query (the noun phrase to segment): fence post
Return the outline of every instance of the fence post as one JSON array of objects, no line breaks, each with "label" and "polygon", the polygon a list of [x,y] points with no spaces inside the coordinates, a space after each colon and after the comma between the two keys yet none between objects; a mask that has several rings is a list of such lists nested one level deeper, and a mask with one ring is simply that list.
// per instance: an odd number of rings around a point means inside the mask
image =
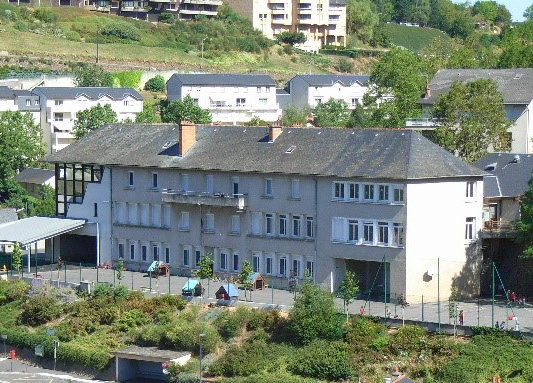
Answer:
[{"label": "fence post", "polygon": [[64,266],[64,281],[67,282],[67,264],[65,261]]},{"label": "fence post", "polygon": [[210,280],[208,277],[207,282],[208,291],[207,296],[209,299],[210,295]]},{"label": "fence post", "polygon": [[51,265],[50,270],[50,280],[52,283],[53,277],[53,268]]},{"label": "fence post", "polygon": [[494,310],[495,292],[495,279],[494,266],[494,262],[492,262],[492,322],[491,327],[494,328]]},{"label": "fence post", "polygon": [[117,268],[113,267],[113,287],[117,286],[116,285],[116,279],[115,281],[116,275],[116,269]]},{"label": "fence post", "polygon": [[98,286],[99,280],[99,268],[97,264],[96,271],[96,282]]},{"label": "fence post", "polygon": [[477,299],[477,325],[479,328],[480,324],[480,307],[479,296]]},{"label": "fence post", "polygon": [[169,270],[168,281],[168,293],[170,296],[171,292],[171,275]]},{"label": "fence post", "polygon": [[274,302],[274,288],[273,281],[272,279],[271,290],[271,294],[272,294],[271,299],[271,303],[273,306]]},{"label": "fence post", "polygon": [[422,294],[422,298],[421,296],[422,300],[421,301],[422,307],[422,322],[424,322],[424,298]]},{"label": "fence post", "polygon": [[438,258],[438,281],[438,304],[438,331],[440,334],[441,330],[441,319],[440,300],[440,258]]},{"label": "fence post", "polygon": [[131,289],[133,292],[134,288],[134,275],[133,271],[129,272],[131,273]]},{"label": "fence post", "polygon": [[79,270],[80,284],[82,280],[82,264],[80,261],[79,266]]},{"label": "fence post", "polygon": [[149,274],[149,283],[150,293],[152,290],[152,273],[150,269]]},{"label": "fence post", "polygon": [[35,268],[36,266],[35,271],[35,276],[37,279],[38,273],[38,263],[37,252],[36,250],[35,259],[36,264]]}]

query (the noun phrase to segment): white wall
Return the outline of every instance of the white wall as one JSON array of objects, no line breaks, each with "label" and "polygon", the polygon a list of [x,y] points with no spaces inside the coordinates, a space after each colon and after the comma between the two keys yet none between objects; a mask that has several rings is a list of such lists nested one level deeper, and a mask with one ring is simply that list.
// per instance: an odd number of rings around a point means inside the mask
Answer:
[{"label": "white wall", "polygon": [[344,101],[350,109],[355,109],[357,104],[352,103],[352,99],[358,99],[358,104],[362,104],[362,100],[365,93],[367,92],[368,88],[355,83],[350,86],[344,86],[338,82],[329,86],[321,86],[319,87],[309,86],[308,95],[308,99],[307,101],[310,107],[315,108],[318,104],[317,99],[321,99],[321,102],[326,102],[331,98]]}]

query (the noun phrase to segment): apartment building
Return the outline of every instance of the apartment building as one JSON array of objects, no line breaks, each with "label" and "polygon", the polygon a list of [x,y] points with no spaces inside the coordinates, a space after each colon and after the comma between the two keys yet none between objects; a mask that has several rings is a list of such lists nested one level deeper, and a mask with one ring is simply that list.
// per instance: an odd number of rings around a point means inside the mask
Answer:
[{"label": "apartment building", "polygon": [[368,91],[370,76],[366,75],[296,75],[289,81],[288,86],[293,106],[299,108],[309,107],[313,108],[321,103],[326,102],[331,99],[342,101],[346,103],[351,110],[362,104],[363,97]]},{"label": "apartment building", "polygon": [[253,23],[254,28],[262,32],[266,37],[273,39],[283,31],[302,32],[307,37],[307,41],[297,47],[306,51],[317,52],[324,45],[346,46],[346,0],[271,0],[267,1],[255,0],[224,0],[236,12]]},{"label": "apartment building", "polygon": [[173,74],[167,83],[167,97],[169,101],[180,100],[189,95],[200,107],[210,110],[213,123],[236,124],[250,121],[254,117],[270,122],[276,121],[282,114],[276,99],[276,89],[274,80],[270,76],[255,74],[249,75],[227,74]]},{"label": "apartment building", "polygon": [[433,105],[441,94],[448,92],[452,84],[457,81],[465,83],[479,79],[489,79],[494,81],[502,95],[507,119],[512,122],[512,126],[508,129],[509,148],[512,153],[533,153],[533,119],[531,112],[533,105],[533,68],[525,68],[523,69],[442,69],[437,72],[429,84],[425,93],[418,102],[422,108],[422,119],[409,119],[405,122],[407,128],[422,130],[432,130],[438,126],[438,121],[432,118]]},{"label": "apartment building", "polygon": [[104,105],[109,104],[116,113],[118,121],[135,120],[136,114],[143,111],[143,98],[136,90],[129,88],[70,87],[36,87],[32,93],[40,99],[40,122],[43,133],[43,137],[49,153],[61,150],[74,141],[74,137],[72,133],[77,113],[97,105]]},{"label": "apartment building", "polygon": [[[57,215],[87,220],[84,228],[57,238],[53,247],[64,259],[108,264],[123,259],[128,269],[145,270],[153,260],[163,260],[176,274],[191,275],[203,255],[212,257],[214,272],[223,276],[238,274],[244,260],[250,261],[254,271],[278,282],[293,276],[303,278],[306,273],[328,290],[336,290],[347,269],[356,272],[363,291],[369,291],[375,278],[387,278],[387,294],[437,296],[437,279],[426,276],[434,275],[440,257],[440,294],[444,298],[462,276],[468,258],[470,268],[478,259],[478,232],[482,216],[483,192],[482,173],[414,132],[397,130],[371,130],[284,128],[277,126],[266,128],[231,126],[196,126],[186,123],[179,125],[109,125],[47,157],[47,161],[56,164]],[[84,244],[84,251],[74,251],[80,243]]]},{"label": "apartment building", "polygon": [[0,86],[0,112],[13,111],[19,111],[23,113],[30,113],[35,123],[39,123],[40,117],[40,104],[39,97],[26,90],[18,90],[5,86]]}]

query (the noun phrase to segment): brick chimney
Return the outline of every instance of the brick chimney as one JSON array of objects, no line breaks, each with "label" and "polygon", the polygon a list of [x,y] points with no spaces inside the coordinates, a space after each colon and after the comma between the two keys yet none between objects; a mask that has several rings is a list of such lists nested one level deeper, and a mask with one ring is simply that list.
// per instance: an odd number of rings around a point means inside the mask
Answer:
[{"label": "brick chimney", "polygon": [[189,149],[193,146],[196,141],[196,125],[188,121],[182,121],[179,125],[178,140],[179,140],[178,149],[178,156],[181,157],[187,153]]},{"label": "brick chimney", "polygon": [[272,123],[274,124],[269,125],[268,130],[269,138],[269,142],[274,142],[279,135],[280,135],[282,131],[282,127],[280,126],[278,122]]}]

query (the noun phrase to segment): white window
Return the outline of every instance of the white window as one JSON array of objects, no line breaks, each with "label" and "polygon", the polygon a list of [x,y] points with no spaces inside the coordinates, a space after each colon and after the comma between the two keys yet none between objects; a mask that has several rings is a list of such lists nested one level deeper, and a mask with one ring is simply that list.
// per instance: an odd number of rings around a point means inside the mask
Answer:
[{"label": "white window", "polygon": [[266,259],[266,274],[270,275],[273,274],[273,262],[274,260],[272,256],[267,256]]},{"label": "white window", "polygon": [[170,249],[167,245],[167,247],[165,247],[165,262],[167,265],[170,264]]},{"label": "white window", "polygon": [[163,205],[163,226],[166,228],[170,228],[171,224],[170,219],[171,213],[171,209],[169,205]]},{"label": "white window", "polygon": [[55,105],[58,106],[63,105],[63,100],[55,100]]},{"label": "white window", "polygon": [[232,193],[234,197],[238,195],[239,193],[239,178],[237,177],[232,177]]},{"label": "white window", "polygon": [[364,187],[364,199],[368,201],[370,201],[374,200],[374,185],[370,184],[365,184]]},{"label": "white window", "polygon": [[292,217],[292,235],[295,237],[300,237],[301,231],[301,217],[296,215]]},{"label": "white window", "polygon": [[359,99],[357,98],[352,98],[351,101],[351,106],[354,107],[358,106],[359,102]]},{"label": "white window", "polygon": [[399,186],[395,187],[394,188],[394,192],[393,198],[394,202],[398,203],[399,202],[403,202],[404,200],[404,191],[403,187]]},{"label": "white window", "polygon": [[252,256],[252,266],[253,272],[258,273],[260,269],[260,254],[256,253],[255,252]]},{"label": "white window", "polygon": [[292,274],[297,277],[301,277],[301,261],[298,259],[293,259],[292,268]]},{"label": "white window", "polygon": [[237,98],[236,101],[236,106],[239,107],[245,107],[246,105],[246,99],[244,98]]},{"label": "white window", "polygon": [[156,227],[160,227],[161,225],[161,216],[160,218],[161,212],[161,205],[152,205],[152,226]]},{"label": "white window", "polygon": [[119,224],[124,224],[125,222],[125,203],[117,203],[116,206],[116,222]]},{"label": "white window", "polygon": [[351,242],[358,242],[359,240],[359,228],[358,221],[353,219],[349,219],[348,222],[348,241]]},{"label": "white window", "polygon": [[314,276],[314,261],[310,260],[307,260],[306,263],[306,272],[309,276],[311,278],[315,277]]},{"label": "white window", "polygon": [[148,224],[148,211],[149,205],[147,204],[141,204],[140,207],[140,225],[145,226],[149,225]]},{"label": "white window", "polygon": [[181,177],[181,183],[182,191],[186,191],[185,192],[190,190],[190,186],[189,183],[190,179],[188,174],[182,174]]},{"label": "white window", "polygon": [[260,212],[252,212],[251,217],[251,234],[256,235],[260,235],[261,233],[261,223],[262,213]]},{"label": "white window", "polygon": [[205,215],[206,219],[206,221],[205,230],[209,232],[213,232],[215,231],[214,214],[210,213],[209,213]]},{"label": "white window", "polygon": [[155,261],[159,261],[159,257],[160,249],[158,245],[154,245],[153,248],[153,260]]},{"label": "white window", "polygon": [[188,248],[183,248],[183,265],[185,266],[189,266],[190,264],[190,249]]},{"label": "white window", "polygon": [[345,184],[342,182],[334,182],[334,186],[333,195],[334,199],[344,199],[345,197]]},{"label": "white window", "polygon": [[267,179],[264,180],[264,195],[267,196],[272,196],[273,193],[272,188],[272,179],[267,178]]},{"label": "white window", "polygon": [[279,235],[282,236],[286,236],[287,234],[287,216],[285,215],[279,215]]},{"label": "white window", "polygon": [[389,186],[387,185],[379,185],[378,188],[379,192],[378,193],[378,197],[379,201],[388,201],[389,199]]},{"label": "white window", "polygon": [[364,237],[363,238],[365,243],[373,243],[374,239],[374,227],[373,222],[364,222],[363,225],[363,231]]},{"label": "white window", "polygon": [[233,271],[238,271],[239,269],[239,254],[234,252],[233,255]]},{"label": "white window", "polygon": [[339,242],[344,242],[345,240],[345,219],[340,217],[333,217],[332,220],[332,241]]},{"label": "white window", "polygon": [[227,253],[225,252],[221,252],[220,255],[220,270],[227,270]]},{"label": "white window", "polygon": [[131,249],[129,250],[130,256],[130,260],[135,260],[135,245],[134,243],[130,243],[129,248]]},{"label": "white window", "polygon": [[128,203],[128,223],[131,225],[136,225],[137,223],[137,204],[135,203]]},{"label": "white window", "polygon": [[350,200],[358,200],[359,198],[359,184],[353,183],[349,183],[349,195],[348,195]]},{"label": "white window", "polygon": [[280,257],[279,262],[279,275],[282,276],[286,276],[287,265],[287,261],[286,257]]},{"label": "white window", "polygon": [[118,246],[118,258],[120,259],[124,259],[125,249],[125,244],[123,243],[119,243]]},{"label": "white window", "polygon": [[28,99],[25,101],[26,105],[27,106],[31,106],[31,100]]},{"label": "white window", "polygon": [[181,216],[179,225],[179,229],[182,230],[189,230],[189,212],[187,212],[183,211],[182,213],[181,211]]},{"label": "white window", "polygon": [[268,87],[265,87],[265,92],[268,93],[270,92],[270,87],[266,86]]},{"label": "white window", "polygon": [[141,257],[142,261],[146,262],[147,260],[147,256],[148,246],[146,245],[142,245],[141,248]]},{"label": "white window", "polygon": [[466,185],[466,197],[469,198],[474,198],[475,194],[475,189],[476,183],[474,182],[467,182]]},{"label": "white window", "polygon": [[388,245],[389,230],[388,223],[386,222],[378,222],[378,243],[384,245]]},{"label": "white window", "polygon": [[195,253],[195,266],[199,266],[201,259],[201,252],[200,250],[196,250]]},{"label": "white window", "polygon": [[261,93],[261,88],[259,85],[257,88],[257,93]]},{"label": "white window", "polygon": [[212,194],[214,191],[214,179],[213,175],[206,175],[206,191],[208,194]]},{"label": "white window", "polygon": [[306,237],[309,238],[313,238],[314,236],[314,221],[313,217],[308,217],[310,216],[306,217]]},{"label": "white window", "polygon": [[158,173],[152,173],[152,188],[154,188],[154,189],[158,188]]},{"label": "white window", "polygon": [[265,234],[270,236],[274,234],[274,219],[273,214],[268,213],[266,214],[265,215]]},{"label": "white window", "polygon": [[268,99],[266,98],[259,98],[259,104],[262,105],[267,105],[268,101]]},{"label": "white window", "polygon": [[465,238],[467,240],[471,240],[475,239],[475,218],[473,217],[470,217],[466,218]]},{"label": "white window", "polygon": [[393,245],[398,246],[403,246],[404,244],[404,228],[402,224],[398,223],[394,223],[393,226]]},{"label": "white window", "polygon": [[127,107],[128,105],[129,107],[129,100],[124,100],[123,103],[123,105]]},{"label": "white window", "polygon": [[231,233],[237,234],[240,233],[240,216],[238,215],[232,215],[231,218]]},{"label": "white window", "polygon": [[54,113],[54,121],[58,122],[62,122],[64,119],[64,114],[62,113]]},{"label": "white window", "polygon": [[291,182],[291,197],[294,199],[299,199],[300,197],[300,181],[297,179],[293,179]]},{"label": "white window", "polygon": [[128,178],[128,186],[133,187],[134,185],[134,173],[133,171],[129,171]]}]

